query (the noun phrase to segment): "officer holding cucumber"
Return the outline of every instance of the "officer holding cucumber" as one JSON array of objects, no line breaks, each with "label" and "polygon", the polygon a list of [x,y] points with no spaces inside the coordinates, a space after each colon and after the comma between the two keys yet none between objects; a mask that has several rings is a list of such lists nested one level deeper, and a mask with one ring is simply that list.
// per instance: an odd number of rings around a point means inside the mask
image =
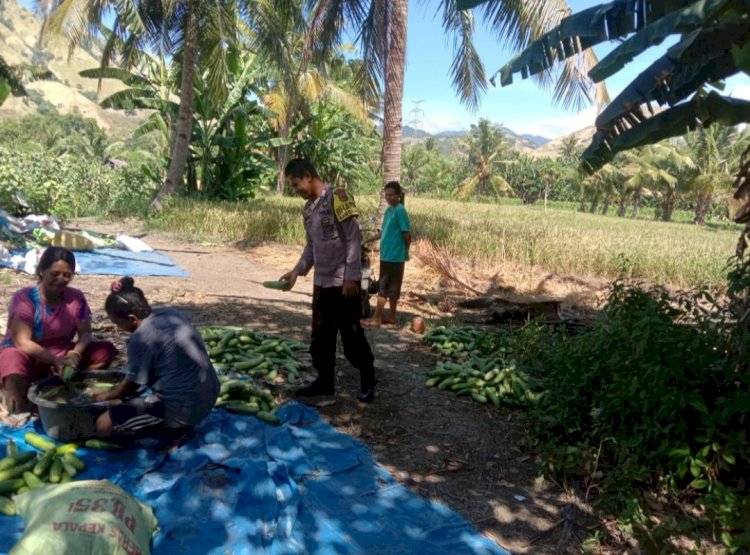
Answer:
[{"label": "officer holding cucumber", "polygon": [[303,401],[319,400],[334,395],[334,375],[337,335],[341,333],[345,356],[360,373],[360,389],[357,396],[359,401],[369,403],[374,399],[376,380],[373,363],[374,357],[360,323],[361,313],[360,291],[361,273],[361,234],[357,220],[358,212],[353,197],[343,189],[335,189],[321,179],[312,163],[304,158],[290,160],[285,169],[285,175],[294,191],[307,201],[303,213],[307,241],[300,259],[293,269],[282,276],[281,281],[287,282],[285,290],[290,290],[300,275],[305,276],[314,266],[313,312],[310,350],[314,366],[318,373],[318,378],[295,393]]}]

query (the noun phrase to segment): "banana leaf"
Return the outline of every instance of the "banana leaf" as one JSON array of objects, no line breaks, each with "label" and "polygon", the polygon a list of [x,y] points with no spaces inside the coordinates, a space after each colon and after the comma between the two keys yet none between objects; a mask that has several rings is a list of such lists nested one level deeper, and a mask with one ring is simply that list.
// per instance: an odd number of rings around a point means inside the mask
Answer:
[{"label": "banana leaf", "polygon": [[600,61],[589,73],[589,77],[595,82],[599,82],[616,73],[637,56],[652,46],[660,44],[667,37],[675,33],[683,34],[696,30],[715,18],[717,14],[729,4],[731,0],[699,0],[680,10],[676,10],[653,22],[626,40]]},{"label": "banana leaf", "polygon": [[581,169],[586,173],[591,174],[609,162],[618,152],[658,142],[664,139],[685,134],[689,130],[694,130],[698,125],[707,126],[717,122],[731,126],[750,120],[750,101],[729,98],[712,91],[706,95],[697,95],[689,101],[664,111],[640,122],[636,125],[619,133],[601,130],[595,134],[590,145],[581,156]]},{"label": "banana leaf", "polygon": [[674,105],[691,95],[704,83],[720,81],[738,72],[734,57],[729,53],[733,44],[739,41],[749,42],[748,22],[741,22],[724,25],[710,30],[697,30],[690,33],[681,41],[670,48],[665,55],[658,59],[631,82],[596,119],[596,125],[611,130],[622,124],[621,120],[633,117],[638,118],[638,107],[654,102],[661,106],[665,104]]},{"label": "banana leaf", "polygon": [[501,76],[501,85],[505,86],[512,83],[512,74],[521,72],[523,78],[539,73],[549,68],[555,60],[562,60],[602,42],[615,40],[642,29],[651,21],[656,21],[675,10],[683,8],[693,3],[686,0],[613,0],[615,1],[586,9],[564,18],[558,27],[554,28],[532,43],[523,51],[498,71],[490,80],[494,84],[497,74]]},{"label": "banana leaf", "polygon": [[131,86],[142,85],[148,87],[151,83],[146,79],[125,69],[114,67],[107,67],[103,68],[99,67],[80,71],[79,75],[86,78],[109,79],[115,79],[119,80],[125,84]]}]

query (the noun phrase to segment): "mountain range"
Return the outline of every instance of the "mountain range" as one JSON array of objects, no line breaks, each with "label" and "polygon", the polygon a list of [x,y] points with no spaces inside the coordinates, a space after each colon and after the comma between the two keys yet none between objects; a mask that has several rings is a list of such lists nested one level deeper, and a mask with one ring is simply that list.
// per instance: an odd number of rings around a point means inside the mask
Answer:
[{"label": "mountain range", "polygon": [[[0,53],[9,65],[31,64],[46,67],[53,75],[53,79],[31,82],[26,85],[28,97],[9,97],[0,109],[0,118],[17,118],[53,107],[62,113],[79,113],[85,117],[93,118],[108,133],[119,138],[125,138],[147,115],[136,111],[125,112],[101,108],[97,102],[124,88],[123,84],[116,80],[103,80],[99,89],[97,80],[80,77],[79,72],[84,69],[99,67],[99,53],[95,46],[77,48],[69,58],[67,50],[62,44],[41,46],[38,39],[43,20],[14,0],[0,0]],[[550,138],[526,134],[518,134],[503,126],[504,135],[512,147],[532,156],[557,156],[559,145],[564,137]],[[432,136],[439,151],[447,154],[456,151],[467,134],[467,130],[450,130],[431,135],[423,130],[406,125],[403,129],[404,144],[420,143]],[[576,133],[582,144],[587,143],[595,130],[591,126]]]}]

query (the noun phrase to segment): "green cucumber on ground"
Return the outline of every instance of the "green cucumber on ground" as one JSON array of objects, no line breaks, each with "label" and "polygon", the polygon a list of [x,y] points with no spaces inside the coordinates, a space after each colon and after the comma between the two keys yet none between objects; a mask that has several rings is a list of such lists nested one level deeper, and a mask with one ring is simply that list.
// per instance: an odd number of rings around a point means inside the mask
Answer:
[{"label": "green cucumber on ground", "polygon": [[57,446],[54,442],[50,440],[45,438],[40,435],[33,432],[26,432],[24,436],[24,440],[30,445],[42,451],[46,451],[57,448]]},{"label": "green cucumber on ground", "polygon": [[45,484],[39,478],[29,471],[25,471],[22,476],[25,483],[31,489],[36,489],[43,486]]},{"label": "green cucumber on ground", "polygon": [[78,472],[85,470],[86,466],[84,462],[73,453],[69,452],[63,455],[63,464],[67,463],[74,467]]},{"label": "green cucumber on ground", "polygon": [[63,469],[63,473],[68,475],[71,477],[75,477],[78,473],[78,471],[76,467],[69,463],[63,460],[62,465]]},{"label": "green cucumber on ground", "polygon": [[243,401],[227,401],[221,407],[231,412],[242,414],[251,414],[256,415],[260,410],[260,406],[256,404],[251,403],[247,403]]},{"label": "green cucumber on ground", "polygon": [[50,450],[40,457],[33,469],[33,474],[37,476],[41,476],[48,472],[49,468],[50,468],[56,453],[54,450]]},{"label": "green cucumber on ground", "polygon": [[0,494],[16,492],[19,488],[25,485],[25,481],[21,478],[14,478],[16,479],[2,480],[0,482]]},{"label": "green cucumber on ground", "polygon": [[10,499],[4,496],[0,496],[0,513],[4,514],[8,516],[12,516],[16,514],[16,508],[14,502]]},{"label": "green cucumber on ground", "polygon": [[36,457],[35,457],[24,463],[2,471],[0,471],[0,480],[5,480],[17,478],[21,476],[23,472],[33,470],[34,466],[35,466],[37,461]]},{"label": "green cucumber on ground", "polygon": [[259,411],[256,415],[257,418],[269,424],[274,425],[280,425],[280,419],[274,414],[268,411]]},{"label": "green cucumber on ground", "polygon": [[87,439],[84,445],[87,448],[99,450],[113,450],[120,449],[122,446],[116,443],[100,439]]},{"label": "green cucumber on ground", "polygon": [[11,457],[15,456],[19,454],[17,446],[15,441],[11,439],[10,439],[6,447],[6,455],[7,457]]},{"label": "green cucumber on ground", "polygon": [[14,467],[24,463],[30,460],[36,456],[36,453],[33,451],[29,451],[21,453],[14,456],[7,457],[1,460],[0,461],[0,472]]},{"label": "green cucumber on ground", "polygon": [[52,464],[50,469],[49,478],[50,482],[55,483],[59,483],[62,477],[63,465],[61,459],[55,458]]}]

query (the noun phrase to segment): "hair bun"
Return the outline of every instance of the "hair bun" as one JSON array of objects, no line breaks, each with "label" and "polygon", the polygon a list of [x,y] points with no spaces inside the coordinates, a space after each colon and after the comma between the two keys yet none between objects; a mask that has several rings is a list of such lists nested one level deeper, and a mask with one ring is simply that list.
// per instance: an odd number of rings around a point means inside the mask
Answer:
[{"label": "hair bun", "polygon": [[122,290],[129,290],[134,288],[134,280],[132,277],[128,276],[123,276],[119,281],[122,286]]}]

